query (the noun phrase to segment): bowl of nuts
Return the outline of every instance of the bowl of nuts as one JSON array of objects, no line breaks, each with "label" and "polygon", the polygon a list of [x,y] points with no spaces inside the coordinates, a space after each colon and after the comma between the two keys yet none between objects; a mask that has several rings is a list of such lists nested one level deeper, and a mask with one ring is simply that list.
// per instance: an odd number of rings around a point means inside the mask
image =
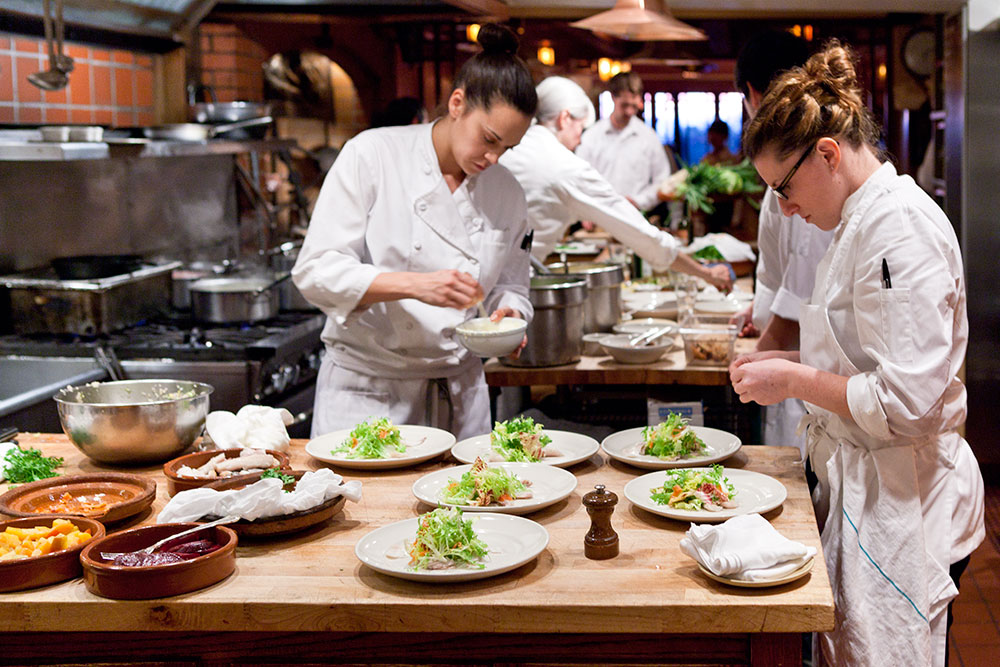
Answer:
[{"label": "bowl of nuts", "polygon": [[680,332],[683,341],[687,365],[709,365],[728,366],[735,358],[735,343],[739,330],[738,326],[726,324],[699,324],[684,326]]}]

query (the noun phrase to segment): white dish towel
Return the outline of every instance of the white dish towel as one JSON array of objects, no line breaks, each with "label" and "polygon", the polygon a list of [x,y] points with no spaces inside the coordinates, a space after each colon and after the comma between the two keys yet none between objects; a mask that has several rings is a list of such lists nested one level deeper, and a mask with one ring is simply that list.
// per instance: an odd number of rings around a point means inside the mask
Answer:
[{"label": "white dish towel", "polygon": [[707,569],[719,576],[748,581],[766,581],[780,578],[796,570],[816,555],[816,549],[787,539],[759,514],[748,514],[734,517],[719,525],[693,524],[680,543],[681,549]]}]

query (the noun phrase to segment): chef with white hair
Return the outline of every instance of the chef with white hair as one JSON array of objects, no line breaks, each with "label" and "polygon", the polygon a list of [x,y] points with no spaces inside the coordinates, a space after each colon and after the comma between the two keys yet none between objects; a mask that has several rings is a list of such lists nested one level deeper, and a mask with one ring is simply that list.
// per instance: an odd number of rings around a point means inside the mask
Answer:
[{"label": "chef with white hair", "polygon": [[586,161],[574,154],[584,129],[595,121],[594,105],[580,86],[568,78],[550,76],[537,85],[538,105],[535,121],[518,145],[500,158],[500,163],[514,174],[524,190],[528,206],[528,224],[535,234],[531,254],[541,261],[551,253],[571,224],[579,220],[588,220],[597,223],[658,270],[671,269],[699,277],[722,289],[731,288],[729,269],[724,266],[705,267],[680,251],[681,243],[668,233],[650,224],[635,207]]}]

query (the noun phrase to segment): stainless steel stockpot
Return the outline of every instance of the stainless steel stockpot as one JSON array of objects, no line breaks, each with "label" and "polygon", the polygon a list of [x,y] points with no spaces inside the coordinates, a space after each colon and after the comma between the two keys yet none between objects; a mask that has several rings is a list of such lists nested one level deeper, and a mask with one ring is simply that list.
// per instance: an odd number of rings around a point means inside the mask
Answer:
[{"label": "stainless steel stockpot", "polygon": [[611,332],[613,326],[621,320],[622,306],[621,285],[624,279],[624,272],[620,265],[611,263],[589,262],[570,262],[565,265],[561,263],[552,264],[547,267],[552,273],[584,279],[587,285],[587,297],[584,309],[584,333]]},{"label": "stainless steel stockpot", "polygon": [[286,274],[276,280],[268,277],[236,277],[206,278],[194,281],[189,286],[193,316],[200,321],[216,323],[254,322],[268,319],[278,314],[280,307],[280,298],[277,284],[290,276]]},{"label": "stainless steel stockpot", "polygon": [[581,357],[584,328],[584,306],[587,296],[586,282],[583,278],[554,275],[532,277],[530,288],[530,299],[534,308],[534,316],[527,329],[527,344],[517,361],[502,357],[501,362],[510,365],[528,367],[552,366],[575,362]]}]

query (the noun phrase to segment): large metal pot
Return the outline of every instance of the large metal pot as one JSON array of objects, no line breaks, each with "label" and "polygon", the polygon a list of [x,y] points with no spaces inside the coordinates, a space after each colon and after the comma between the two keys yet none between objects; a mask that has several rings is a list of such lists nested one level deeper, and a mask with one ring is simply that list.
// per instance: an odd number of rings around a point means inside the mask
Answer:
[{"label": "large metal pot", "polygon": [[530,298],[534,308],[534,316],[527,330],[527,344],[516,361],[505,357],[501,359],[502,363],[516,366],[533,367],[561,365],[577,361],[581,357],[584,322],[584,304],[587,297],[586,281],[582,278],[553,275],[535,276],[531,279]]},{"label": "large metal pot", "polygon": [[552,273],[572,276],[586,280],[588,294],[584,309],[584,333],[610,332],[615,324],[621,319],[622,309],[621,284],[625,278],[621,265],[610,263],[586,262],[570,262],[565,265],[560,263],[547,266]]},{"label": "large metal pot", "polygon": [[[269,251],[271,268],[280,273],[290,272],[296,262],[301,246],[301,242],[287,242]],[[316,310],[315,306],[305,299],[293,282],[287,281],[278,286],[280,302],[281,310]]]},{"label": "large metal pot", "polygon": [[189,287],[193,315],[196,320],[215,323],[254,322],[269,319],[278,314],[280,307],[280,301],[277,285],[291,276],[286,274],[276,279],[261,277],[237,277],[205,278],[192,282]]}]

